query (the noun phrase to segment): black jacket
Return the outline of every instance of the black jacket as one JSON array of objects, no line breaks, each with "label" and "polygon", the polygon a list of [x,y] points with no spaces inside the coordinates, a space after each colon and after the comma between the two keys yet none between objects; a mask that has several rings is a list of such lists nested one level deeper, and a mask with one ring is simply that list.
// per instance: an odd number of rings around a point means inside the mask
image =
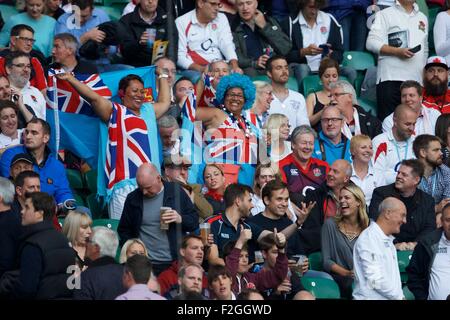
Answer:
[{"label": "black jacket", "polygon": [[[396,238],[393,243],[406,242],[416,242],[428,234],[436,229],[435,206],[433,197],[419,189],[417,189],[411,201],[413,207],[407,208],[407,222],[401,226],[399,234],[394,235]],[[395,183],[390,185],[379,187],[374,190],[369,209],[369,217],[375,222],[379,215],[378,208],[380,203],[387,197],[393,197],[397,198],[406,204],[404,199],[395,187]]]},{"label": "black jacket", "polygon": [[409,264],[406,269],[408,276],[407,286],[414,295],[416,300],[425,300],[428,298],[430,274],[431,269],[438,247],[439,242],[443,233],[443,229],[441,228],[430,233],[421,240],[418,243],[415,248]]},{"label": "black jacket", "polygon": [[[163,205],[171,208],[179,213],[182,218],[181,229],[182,233],[191,232],[197,229],[199,219],[198,214],[193,205],[191,200],[179,184],[170,182],[163,182],[164,186],[164,192]],[[143,215],[143,192],[138,188],[129,194],[125,200],[124,209],[119,224],[118,229],[121,245],[131,238],[139,238]],[[183,236],[177,233],[177,224],[171,223],[167,232],[172,258],[174,260],[178,258],[177,245],[177,240]]]},{"label": "black jacket", "polygon": [[0,212],[0,278],[4,272],[14,269],[21,230],[21,222],[20,213],[11,209],[9,210]]},{"label": "black jacket", "polygon": [[118,296],[124,293],[126,290],[123,286],[122,280],[123,272],[123,266],[115,262],[114,258],[108,256],[104,256],[90,263],[88,269],[81,273],[81,286],[79,290],[75,290],[74,295],[74,299],[79,300],[113,300]]},{"label": "black jacket", "polygon": [[[286,58],[289,63],[297,63],[306,64],[307,62],[306,57],[300,57],[299,51],[303,46],[303,37],[301,29],[297,19],[298,12],[281,22],[282,31],[287,34],[290,38],[292,42],[292,48]],[[342,63],[343,57],[343,47],[341,33],[341,28],[334,17],[330,15],[331,18],[329,35],[326,43],[330,44],[333,51],[331,54],[331,58],[337,61],[339,64]],[[320,45],[320,42],[315,45]]]},{"label": "black jacket", "polygon": [[357,109],[359,117],[359,121],[360,125],[361,133],[368,136],[372,139],[376,136],[382,133],[382,125],[381,121],[367,112],[361,107],[357,105],[353,106]]},{"label": "black jacket", "polygon": [[167,31],[169,23],[174,24],[174,21],[169,21],[165,12],[162,8],[158,7],[156,18],[151,25],[147,23],[140,17],[138,5],[134,11],[122,17],[119,21],[119,25],[118,29],[119,33],[122,53],[124,59],[124,63],[138,67],[151,65],[153,48],[149,48],[147,44],[141,45],[139,41],[142,35],[147,28],[152,28],[156,29],[156,36],[155,40],[169,41],[166,53],[173,61],[176,61],[177,56],[178,36],[176,27],[172,25],[173,34],[169,35]]}]

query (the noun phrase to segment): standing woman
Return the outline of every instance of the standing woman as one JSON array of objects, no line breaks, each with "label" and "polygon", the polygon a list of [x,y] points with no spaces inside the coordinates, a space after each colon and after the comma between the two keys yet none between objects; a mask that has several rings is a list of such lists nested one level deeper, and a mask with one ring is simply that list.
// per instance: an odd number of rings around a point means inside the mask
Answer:
[{"label": "standing woman", "polygon": [[434,41],[434,45],[437,55],[440,56],[445,57],[448,64],[450,61],[450,0],[445,0],[445,10],[440,12],[437,14],[433,30]]},{"label": "standing woman", "polygon": [[12,16],[6,23],[0,33],[0,47],[5,47],[8,43],[10,39],[10,31],[15,25],[22,24],[29,25],[35,31],[34,35],[34,39],[28,40],[33,42],[33,49],[37,50],[44,54],[45,57],[50,57],[53,44],[53,36],[56,23],[56,19],[43,14],[44,10],[44,0],[26,0],[25,12]]},{"label": "standing woman", "polygon": [[338,214],[333,218],[326,220],[323,226],[321,235],[323,264],[324,271],[328,272],[338,284],[341,292],[341,296],[351,299],[353,278],[354,278],[353,265],[353,248],[361,232],[368,227],[369,221],[363,192],[359,187],[352,183],[342,189],[339,198],[340,209]]},{"label": "standing woman", "polygon": [[213,209],[213,214],[216,215],[220,214],[225,213],[225,205],[223,197],[226,187],[224,174],[220,165],[216,164],[208,164],[205,168],[203,174],[204,179],[207,190],[204,196],[206,200],[210,203]]},{"label": "standing woman", "polygon": [[85,265],[85,259],[87,243],[90,236],[92,232],[91,228],[92,224],[92,219],[85,213],[77,211],[70,211],[64,220],[62,229],[62,233],[67,237],[73,248],[76,252],[77,256],[76,255],[77,265],[80,267],[81,271]]}]

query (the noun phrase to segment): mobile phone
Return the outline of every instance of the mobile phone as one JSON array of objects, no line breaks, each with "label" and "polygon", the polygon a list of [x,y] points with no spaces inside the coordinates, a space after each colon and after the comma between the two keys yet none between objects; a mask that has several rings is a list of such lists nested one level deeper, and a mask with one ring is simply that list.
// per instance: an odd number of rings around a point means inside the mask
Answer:
[{"label": "mobile phone", "polygon": [[417,46],[410,49],[407,49],[411,52],[416,53],[420,51],[421,50],[421,46],[420,44],[418,45]]},{"label": "mobile phone", "polygon": [[319,48],[322,48],[323,52],[322,50],[322,57],[324,57],[328,55],[329,53],[329,46],[326,44],[323,44],[319,45]]}]

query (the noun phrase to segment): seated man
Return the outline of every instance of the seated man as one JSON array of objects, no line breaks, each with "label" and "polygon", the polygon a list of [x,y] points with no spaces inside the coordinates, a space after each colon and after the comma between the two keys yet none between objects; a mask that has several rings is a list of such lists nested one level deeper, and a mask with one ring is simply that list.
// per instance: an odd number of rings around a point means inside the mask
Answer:
[{"label": "seated man", "polygon": [[423,77],[423,84],[424,88],[423,93],[423,105],[428,108],[432,108],[442,113],[450,113],[450,89],[448,89],[448,82],[449,72],[448,63],[445,58],[437,56],[432,56],[427,59],[427,62],[424,68]]},{"label": "seated man", "polygon": [[178,279],[179,293],[172,300],[203,300],[206,298],[201,294],[202,290],[202,286],[206,283],[207,287],[207,279],[203,268],[198,264],[193,263],[189,263],[180,268],[178,272]]},{"label": "seated man", "polygon": [[180,129],[177,120],[173,116],[169,115],[164,115],[157,120],[158,125],[159,136],[162,144],[162,153],[163,157],[177,156],[180,152],[180,138],[175,138],[176,132]]},{"label": "seated man", "polygon": [[351,162],[350,147],[350,140],[342,132],[345,118],[341,110],[335,106],[325,106],[321,115],[321,127],[322,131],[320,131],[318,136],[315,141],[313,157],[320,159],[326,162],[330,165],[334,163],[338,159],[344,159]]},{"label": "seated man", "polygon": [[12,158],[10,166],[10,175],[9,177],[12,182],[15,182],[16,179],[19,174],[24,171],[32,171],[33,169],[33,159],[30,154],[24,153],[18,153]]},{"label": "seated man", "polygon": [[172,88],[172,101],[171,105],[165,115],[169,115],[174,117],[177,121],[180,128],[182,124],[182,105],[189,93],[194,91],[194,84],[186,77],[180,77],[175,83]]},{"label": "seated man", "polygon": [[245,74],[251,77],[265,74],[266,63],[273,53],[284,56],[288,54],[292,45],[288,36],[281,31],[281,28],[274,18],[265,15],[257,9],[258,4],[258,0],[237,0],[236,5],[238,12],[238,18],[233,20],[231,27],[233,34],[233,39],[236,46],[236,52],[239,62],[239,66],[243,69]]},{"label": "seated man", "polygon": [[418,188],[424,170],[423,166],[418,159],[411,159],[409,160],[403,160],[398,171],[395,183],[375,189],[373,195],[369,209],[369,217],[375,221],[378,216],[378,209],[381,202],[388,197],[393,197],[397,198],[405,204],[407,210],[406,223],[400,229],[398,233],[394,234],[395,238],[394,242],[397,250],[413,250],[420,239],[430,232],[436,229],[436,219],[434,201],[433,197]]},{"label": "seated man", "polygon": [[[163,56],[167,55],[172,59],[176,59],[177,42],[178,36],[174,24],[172,27],[173,34],[169,36],[168,31],[171,29],[167,26],[174,23],[173,20],[169,20],[165,10],[158,6],[159,0],[141,0],[133,11],[120,19],[118,27],[121,46],[121,52],[124,58],[124,63],[137,67],[152,65],[156,57],[160,55]],[[166,42],[162,45],[164,49],[158,50],[154,50],[155,41]],[[155,34],[149,34],[150,31]],[[153,54],[157,55],[155,58]]]},{"label": "seated man", "polygon": [[54,196],[59,208],[69,201],[75,201],[69,185],[63,164],[51,153],[47,145],[50,139],[50,127],[48,123],[42,119],[34,118],[27,125],[25,132],[25,144],[12,147],[4,152],[0,159],[0,175],[4,177],[8,177],[10,173],[10,169],[11,161],[16,154],[23,153],[29,154],[33,159],[34,170],[39,173],[42,191]]},{"label": "seated man", "polygon": [[207,65],[214,60],[224,59],[230,62],[233,72],[243,73],[239,67],[237,57],[229,24],[225,15],[219,12],[220,0],[196,0],[196,9],[189,12],[175,20],[176,25],[178,32],[178,59],[177,63],[181,70],[190,70],[184,74],[194,82],[198,79],[199,75],[206,70]]}]

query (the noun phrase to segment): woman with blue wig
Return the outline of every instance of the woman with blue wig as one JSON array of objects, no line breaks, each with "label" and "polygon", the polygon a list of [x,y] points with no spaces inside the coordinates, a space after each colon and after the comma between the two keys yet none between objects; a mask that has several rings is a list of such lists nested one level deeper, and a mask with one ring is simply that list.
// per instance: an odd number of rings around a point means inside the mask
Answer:
[{"label": "woman with blue wig", "polygon": [[256,89],[249,77],[235,73],[221,78],[216,90],[216,97],[220,105],[218,108],[210,107],[197,108],[195,112],[195,120],[202,121],[203,126],[207,129],[204,140],[207,143],[203,153],[205,163],[221,163],[224,170],[225,179],[227,184],[238,182],[252,186],[255,167],[257,163],[258,147],[257,141],[259,134],[259,130],[248,120],[243,111],[251,108],[254,102]]}]

